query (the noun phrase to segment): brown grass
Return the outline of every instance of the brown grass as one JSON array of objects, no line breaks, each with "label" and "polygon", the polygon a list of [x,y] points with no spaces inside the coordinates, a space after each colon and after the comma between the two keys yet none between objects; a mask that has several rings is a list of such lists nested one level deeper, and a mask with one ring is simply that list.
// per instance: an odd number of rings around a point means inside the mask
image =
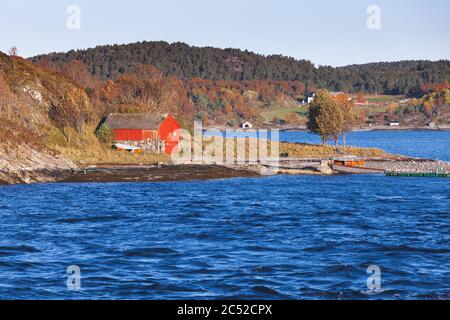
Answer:
[{"label": "brown grass", "polygon": [[347,147],[343,148],[341,145],[338,150],[333,146],[327,146],[306,144],[292,143],[280,143],[280,153],[287,153],[289,157],[296,158],[328,158],[332,156],[352,155],[362,157],[372,157],[389,158],[393,156],[389,154],[380,149],[371,148],[367,148]]},{"label": "brown grass", "polygon": [[[279,152],[281,156],[286,156],[290,158],[320,158],[325,159],[334,156],[354,156],[372,158],[395,158],[395,155],[391,155],[380,149],[372,148],[359,148],[350,146],[346,147],[340,146],[337,150],[334,146],[326,145],[327,146],[298,143],[291,143],[281,142],[279,145]],[[245,148],[245,155],[248,159],[249,151],[249,139],[246,139]],[[271,142],[267,140],[267,156],[271,157]],[[234,156],[236,157],[237,150],[236,143],[236,139],[235,137],[234,148]],[[203,150],[209,144],[210,143],[203,143]],[[224,145],[223,156],[226,157],[226,151]],[[257,143],[258,149],[259,153],[259,145]]]},{"label": "brown grass", "polygon": [[123,151],[113,150],[110,145],[101,144],[93,133],[96,127],[92,125],[88,125],[83,134],[78,134],[72,129],[68,129],[66,135],[71,137],[69,142],[66,138],[58,129],[51,129],[48,133],[48,142],[54,149],[77,164],[81,165],[96,164],[155,164],[161,162],[170,162],[170,158],[163,154],[156,154],[146,153],[141,155]]}]

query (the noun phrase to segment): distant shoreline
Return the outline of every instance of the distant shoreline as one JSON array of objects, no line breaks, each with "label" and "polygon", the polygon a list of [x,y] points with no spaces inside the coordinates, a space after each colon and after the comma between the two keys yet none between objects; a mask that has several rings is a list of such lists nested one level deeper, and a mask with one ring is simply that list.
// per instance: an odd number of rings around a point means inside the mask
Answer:
[{"label": "distant shoreline", "polygon": [[[355,128],[352,132],[378,131],[450,131],[450,125],[443,126],[434,128],[426,126],[424,127],[409,127],[401,126],[393,127],[381,125],[376,125],[378,126]],[[260,130],[270,130],[277,129],[282,132],[308,132],[309,130],[304,126],[295,127],[279,126],[266,126],[264,125],[259,127],[255,127],[252,129],[245,130],[243,131]],[[243,129],[231,127],[221,126],[217,126],[215,127],[209,127],[203,128],[203,131],[207,131],[212,129],[216,129],[223,132],[227,130],[243,130]]]},{"label": "distant shoreline", "polygon": [[[358,128],[351,131],[354,132],[359,132],[380,131],[450,131],[450,126],[446,127],[431,128],[429,127],[398,127],[378,126],[374,126],[372,127],[368,127]],[[277,128],[282,132],[308,132],[308,129],[305,127],[301,127],[297,128]]]}]

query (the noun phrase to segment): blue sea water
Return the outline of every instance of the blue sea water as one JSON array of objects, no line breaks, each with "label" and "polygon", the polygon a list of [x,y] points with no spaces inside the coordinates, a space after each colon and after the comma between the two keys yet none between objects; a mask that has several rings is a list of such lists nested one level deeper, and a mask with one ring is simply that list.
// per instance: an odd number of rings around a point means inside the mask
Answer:
[{"label": "blue sea water", "polygon": [[[391,153],[404,155],[414,157],[418,157],[450,161],[450,131],[408,130],[386,130],[384,131],[368,131],[352,132],[347,135],[347,144],[360,147],[370,147],[379,148]],[[316,144],[320,144],[321,140],[319,136],[306,132],[300,132],[294,131],[292,132],[280,132],[280,141],[293,142],[303,142]]]},{"label": "blue sea water", "polygon": [[[347,145],[372,148],[379,148],[388,152],[413,157],[417,157],[450,161],[450,131],[411,130],[378,130],[374,131],[355,131],[347,134]],[[280,131],[278,135],[278,140],[282,142],[321,144],[322,142],[320,136],[311,133],[306,131]],[[250,130],[245,132],[240,131],[233,133],[227,133],[231,137],[247,137],[256,138],[260,137],[259,132]],[[223,132],[210,132],[206,131],[204,136],[215,136],[219,134],[224,137],[227,135]],[[271,138],[270,131],[262,139]],[[342,136],[339,142],[342,145]],[[331,140],[330,144],[335,144]]]},{"label": "blue sea water", "polygon": [[[281,176],[204,181],[159,183],[47,184],[0,186],[0,299],[217,299],[221,298],[268,299],[450,299],[450,185],[448,179],[428,178],[392,178],[379,175],[358,176]],[[433,154],[448,156],[448,135],[438,141],[434,132],[411,132],[411,140],[423,138],[434,142]],[[395,148],[404,145],[400,153],[410,150],[407,132],[397,139],[387,136],[388,141],[374,133],[372,141]],[[71,265],[79,266],[81,271],[80,291],[68,290],[66,268]],[[367,288],[367,268],[373,264],[380,268],[381,290],[373,292]]]}]

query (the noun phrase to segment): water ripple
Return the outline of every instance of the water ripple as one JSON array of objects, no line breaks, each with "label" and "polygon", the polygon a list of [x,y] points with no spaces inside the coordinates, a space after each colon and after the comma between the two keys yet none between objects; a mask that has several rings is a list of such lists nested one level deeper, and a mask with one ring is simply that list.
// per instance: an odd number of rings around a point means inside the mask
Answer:
[{"label": "water ripple", "polygon": [[[80,184],[5,186],[0,188],[0,299],[220,299],[449,299],[450,285],[450,223],[449,219],[450,185],[444,179],[386,179],[381,176],[350,176],[328,177],[302,176],[277,176],[265,178],[174,183]],[[66,286],[67,275],[66,270],[69,265],[80,265],[82,290],[78,292],[69,291]],[[380,266],[382,290],[374,292],[367,289],[367,268],[370,264]]]}]

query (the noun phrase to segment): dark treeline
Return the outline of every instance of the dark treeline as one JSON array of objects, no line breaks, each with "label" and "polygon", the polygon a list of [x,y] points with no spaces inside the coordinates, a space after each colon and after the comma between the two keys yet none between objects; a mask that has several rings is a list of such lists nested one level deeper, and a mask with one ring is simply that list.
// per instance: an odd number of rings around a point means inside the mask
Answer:
[{"label": "dark treeline", "polygon": [[352,93],[363,91],[368,93],[416,95],[420,93],[420,89],[423,84],[436,82],[441,83],[450,79],[450,60],[442,60],[434,62],[428,61],[409,61],[373,63],[335,68],[323,66],[316,68],[312,62],[278,55],[265,56],[237,49],[223,49],[208,47],[202,48],[189,46],[183,43],[170,44],[165,42],[142,42],[124,45],[101,46],[91,49],[48,54],[30,58],[34,62],[38,62],[42,65],[48,62],[62,65],[75,60],[83,61],[93,75],[103,80],[114,79],[123,74],[134,70],[137,65],[146,64],[155,66],[166,75],[174,76],[184,80],[198,77],[203,79],[240,81],[245,80],[269,80],[300,81],[310,88],[319,87],[334,91],[341,91]]},{"label": "dark treeline", "polygon": [[315,83],[317,87],[321,87],[336,91],[340,91],[353,93],[361,91],[368,93],[373,93],[397,95],[403,94],[413,96],[421,96],[423,85],[431,83],[442,83],[450,79],[450,60],[440,60],[435,62],[422,60],[416,61],[381,62],[335,68],[327,67],[320,67],[316,70]]}]

